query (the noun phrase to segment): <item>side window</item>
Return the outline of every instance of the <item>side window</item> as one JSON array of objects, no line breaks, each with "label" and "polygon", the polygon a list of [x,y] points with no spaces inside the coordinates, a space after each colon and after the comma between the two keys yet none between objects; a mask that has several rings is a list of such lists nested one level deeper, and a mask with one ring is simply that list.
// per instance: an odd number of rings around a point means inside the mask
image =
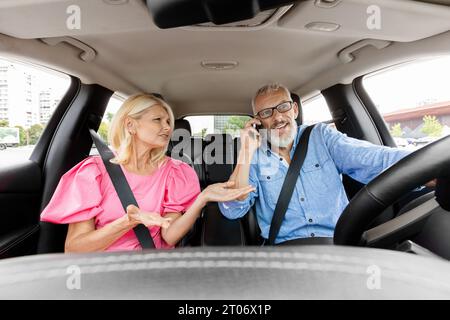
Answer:
[{"label": "side window", "polygon": [[[184,118],[190,122],[193,136],[204,137],[208,134],[213,133],[226,133],[231,134],[233,138],[239,136],[239,130],[243,128],[246,122],[250,120],[251,116],[235,115],[206,115],[202,116],[188,116]],[[329,108],[322,94],[319,94],[302,102],[303,112],[303,124],[312,124],[320,122],[330,122],[332,126],[334,126]]]},{"label": "side window", "polygon": [[432,59],[420,60],[401,65],[366,76],[363,80],[364,87],[386,122],[398,147],[414,150],[440,138],[450,134],[450,91],[448,86],[450,82],[450,55]]},{"label": "side window", "polygon": [[320,122],[330,122],[334,126],[332,122],[332,116],[329,109],[328,105],[325,99],[321,93],[315,96],[306,100],[302,101],[303,111],[303,123],[309,125],[314,124]]},{"label": "side window", "polygon": [[29,158],[36,143],[54,111],[70,86],[70,79],[67,75],[48,69],[10,60],[0,58],[0,166],[12,164]]},{"label": "side window", "polygon": [[198,137],[204,138],[207,134],[218,133],[226,133],[231,134],[233,138],[239,136],[240,130],[244,127],[245,123],[251,119],[249,116],[237,115],[210,115],[206,116],[188,116],[184,118],[188,120],[191,126],[192,135]]},{"label": "side window", "polygon": [[[104,141],[108,143],[108,133],[109,129],[112,119],[122,104],[126,99],[115,93],[111,97],[109,101],[103,117],[102,121],[98,130],[98,134],[101,136]],[[93,144],[89,155],[98,155],[98,151],[96,149],[94,144]]]}]

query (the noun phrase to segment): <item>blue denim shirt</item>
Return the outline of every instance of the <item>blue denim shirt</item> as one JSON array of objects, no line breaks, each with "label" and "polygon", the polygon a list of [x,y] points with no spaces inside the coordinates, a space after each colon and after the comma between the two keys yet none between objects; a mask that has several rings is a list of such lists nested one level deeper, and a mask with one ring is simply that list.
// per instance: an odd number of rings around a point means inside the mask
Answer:
[{"label": "blue denim shirt", "polygon": [[[386,169],[410,153],[410,151],[376,145],[363,141],[351,138],[324,124],[320,123],[315,126],[311,133],[307,155],[299,175],[291,200],[281,227],[275,242],[277,243],[297,238],[314,237],[333,237],[335,226],[339,217],[349,202],[342,183],[342,174],[346,174],[358,181],[366,184]],[[261,230],[261,236],[267,240],[274,211],[289,164],[281,157],[263,144],[255,153],[250,169],[249,183],[257,188],[245,200],[219,203],[219,207],[223,215],[230,219],[236,219],[245,215],[251,207],[256,202],[257,219]],[[299,129],[290,154],[291,159],[299,139],[306,125],[301,125]]]}]

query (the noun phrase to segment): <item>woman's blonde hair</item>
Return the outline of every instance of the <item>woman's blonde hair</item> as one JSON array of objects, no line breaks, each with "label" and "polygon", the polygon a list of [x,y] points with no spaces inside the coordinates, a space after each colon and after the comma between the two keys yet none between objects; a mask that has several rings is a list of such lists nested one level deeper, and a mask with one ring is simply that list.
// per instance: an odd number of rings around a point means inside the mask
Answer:
[{"label": "woman's blonde hair", "polygon": [[[171,131],[174,129],[174,116],[171,107],[163,100],[151,94],[145,94],[141,93],[129,97],[122,105],[114,116],[108,133],[108,139],[109,143],[116,152],[116,157],[110,161],[117,164],[128,164],[135,150],[132,136],[126,127],[126,121],[127,117],[132,119],[139,120],[148,109],[155,106],[160,106],[164,108],[169,115]],[[164,159],[167,149],[167,144],[165,147],[152,149],[149,155],[149,164],[160,164],[160,160]]]}]

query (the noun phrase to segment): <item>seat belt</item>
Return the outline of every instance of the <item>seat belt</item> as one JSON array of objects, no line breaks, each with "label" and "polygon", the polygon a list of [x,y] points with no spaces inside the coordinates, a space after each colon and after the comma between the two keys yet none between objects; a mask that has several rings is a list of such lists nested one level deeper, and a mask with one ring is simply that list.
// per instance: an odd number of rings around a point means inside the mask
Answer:
[{"label": "seat belt", "polygon": [[[109,161],[115,157],[113,153],[103,141],[94,129],[89,129],[93,141],[101,157],[112,182],[126,214],[128,204],[129,205],[134,205],[138,207],[137,202],[122,170],[120,166],[112,163]],[[155,246],[149,230],[144,224],[140,224],[133,228],[135,234],[139,241],[142,249],[155,248]]]},{"label": "seat belt", "polygon": [[275,244],[275,240],[278,234],[289,204],[302,166],[307,154],[309,139],[311,132],[315,125],[312,125],[305,128],[296,147],[292,160],[283,183],[280,194],[278,198],[270,228],[268,244],[273,245]]}]

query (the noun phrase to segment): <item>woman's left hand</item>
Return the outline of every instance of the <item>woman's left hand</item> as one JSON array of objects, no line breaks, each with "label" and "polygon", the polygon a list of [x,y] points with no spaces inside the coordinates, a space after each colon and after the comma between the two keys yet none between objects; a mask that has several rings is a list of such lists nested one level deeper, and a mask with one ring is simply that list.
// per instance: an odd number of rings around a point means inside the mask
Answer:
[{"label": "woman's left hand", "polygon": [[164,229],[168,228],[173,219],[169,217],[167,218],[163,217],[158,213],[142,211],[137,207],[133,205],[129,205],[127,208],[127,214],[130,222],[134,225],[139,224],[143,224],[147,227],[158,226]]},{"label": "woman's left hand", "polygon": [[210,185],[203,190],[201,194],[205,202],[222,202],[235,200],[240,197],[246,195],[255,190],[254,186],[249,185],[245,187],[234,189],[233,187],[235,183],[233,181],[229,181],[224,183],[218,183]]}]

